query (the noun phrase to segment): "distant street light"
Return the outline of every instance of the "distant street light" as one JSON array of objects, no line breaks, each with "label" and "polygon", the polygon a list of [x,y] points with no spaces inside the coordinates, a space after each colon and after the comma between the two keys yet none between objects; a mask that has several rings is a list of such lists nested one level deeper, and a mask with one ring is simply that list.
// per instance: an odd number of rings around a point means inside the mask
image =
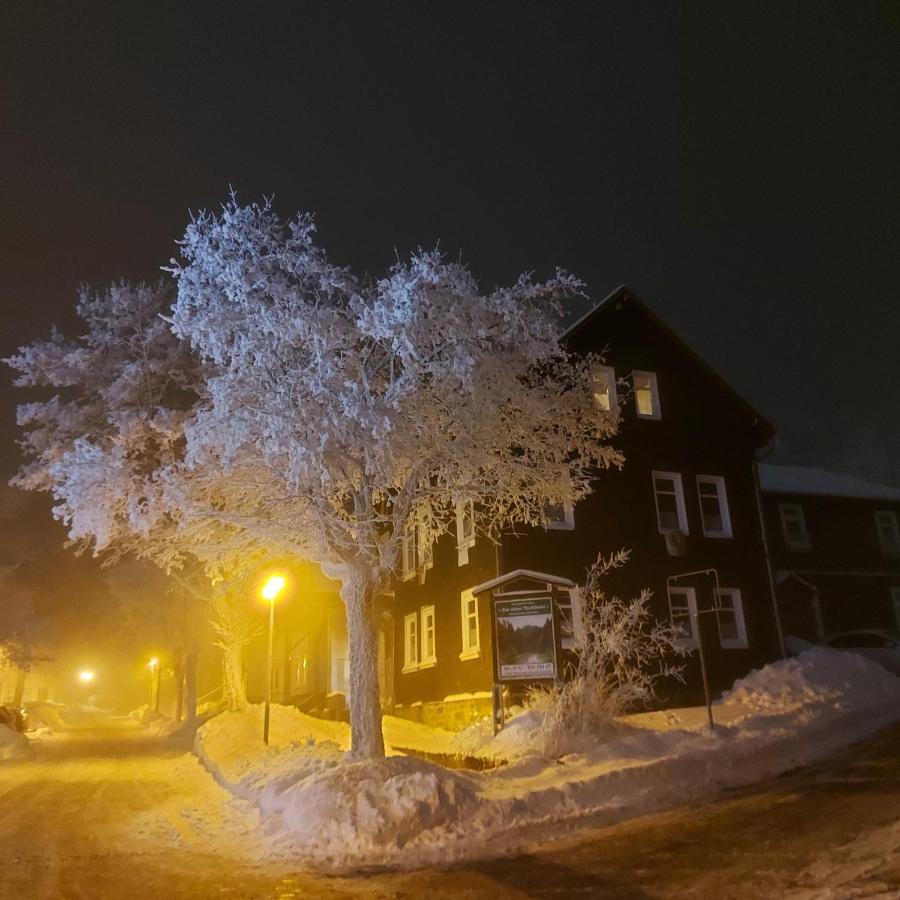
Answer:
[{"label": "distant street light", "polygon": [[94,672],[90,670],[84,670],[79,673],[78,677],[81,682],[86,685],[92,683],[95,677]]},{"label": "distant street light", "polygon": [[274,619],[275,601],[285,586],[286,580],[283,576],[273,575],[267,581],[261,591],[262,597],[269,602],[268,648],[265,690],[265,699],[263,737],[264,743],[268,745],[269,735],[270,709],[272,680]]},{"label": "distant street light", "polygon": [[148,667],[151,673],[150,690],[150,706],[155,712],[159,712],[161,668],[157,657],[152,657],[148,663]]}]

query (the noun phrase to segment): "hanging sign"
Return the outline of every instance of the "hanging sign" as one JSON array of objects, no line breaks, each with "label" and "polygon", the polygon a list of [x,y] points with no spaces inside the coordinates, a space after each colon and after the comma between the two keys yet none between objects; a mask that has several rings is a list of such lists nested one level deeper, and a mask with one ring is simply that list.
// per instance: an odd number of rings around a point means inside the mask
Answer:
[{"label": "hanging sign", "polygon": [[556,644],[551,596],[547,594],[503,599],[502,595],[494,597],[493,602],[497,675],[500,682],[551,679],[557,678]]}]

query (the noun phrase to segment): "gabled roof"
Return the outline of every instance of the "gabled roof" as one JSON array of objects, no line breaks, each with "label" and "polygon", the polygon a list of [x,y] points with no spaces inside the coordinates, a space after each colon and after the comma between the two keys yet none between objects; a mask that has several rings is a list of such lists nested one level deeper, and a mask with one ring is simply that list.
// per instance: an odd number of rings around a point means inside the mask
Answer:
[{"label": "gabled roof", "polygon": [[569,588],[574,587],[574,582],[564,577],[523,569],[518,569],[505,574],[473,587],[472,594],[477,595],[488,591],[519,578],[527,578],[542,584],[553,584],[557,586]]},{"label": "gabled roof", "polygon": [[810,468],[760,463],[759,468],[760,484],[763,491],[776,493],[800,494],[862,499],[880,499],[900,502],[900,488],[871,482],[851,476],[830,472],[820,468]]},{"label": "gabled roof", "polygon": [[561,337],[564,342],[583,331],[603,313],[621,302],[628,302],[640,308],[644,314],[653,321],[656,326],[678,344],[684,353],[689,357],[728,393],[746,413],[750,419],[766,433],[768,441],[775,436],[776,430],[772,424],[726,381],[724,377],[702,357],[624,283],[618,287],[572,324]]}]

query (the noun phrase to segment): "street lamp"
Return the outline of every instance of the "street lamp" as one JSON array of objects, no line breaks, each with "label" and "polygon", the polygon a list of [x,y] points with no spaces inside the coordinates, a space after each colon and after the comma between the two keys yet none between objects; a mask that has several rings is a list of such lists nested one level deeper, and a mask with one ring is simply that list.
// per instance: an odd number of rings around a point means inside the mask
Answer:
[{"label": "street lamp", "polygon": [[[148,667],[151,673],[150,688],[150,705],[154,712],[159,712],[161,668],[158,657],[152,657],[148,663]],[[154,687],[154,680],[155,682],[155,690]]]},{"label": "street lamp", "polygon": [[93,671],[89,670],[84,670],[79,673],[78,679],[85,685],[87,685],[94,681],[95,676]]},{"label": "street lamp", "polygon": [[287,580],[281,575],[271,575],[261,590],[262,596],[269,604],[268,646],[266,680],[265,685],[265,699],[263,737],[264,744],[268,744],[269,734],[270,711],[273,659],[274,618],[275,602],[279,594],[285,586]]}]

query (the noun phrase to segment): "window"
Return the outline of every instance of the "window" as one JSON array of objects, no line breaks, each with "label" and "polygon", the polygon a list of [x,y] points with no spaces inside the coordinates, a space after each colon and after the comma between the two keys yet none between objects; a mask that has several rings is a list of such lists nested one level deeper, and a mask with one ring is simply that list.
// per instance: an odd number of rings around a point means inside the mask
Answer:
[{"label": "window", "polygon": [[415,520],[411,517],[407,522],[401,543],[402,569],[402,580],[410,580],[415,574],[416,544],[416,535]]},{"label": "window", "polygon": [[732,532],[731,523],[724,478],[718,476],[696,475],[697,485],[700,505],[702,529],[704,536],[719,538],[732,538]]},{"label": "window", "polygon": [[685,588],[669,587],[670,616],[673,625],[683,646],[693,649],[698,644],[696,628],[697,617],[696,594],[694,588],[687,587]]},{"label": "window", "polygon": [[420,668],[436,664],[435,616],[434,606],[421,607],[420,613],[421,633],[421,652],[419,664]]},{"label": "window", "polygon": [[418,558],[417,562],[419,567],[429,570],[433,565],[433,545],[429,539],[428,529],[426,527],[426,513],[430,512],[430,508],[426,510],[420,508],[417,517],[417,525],[418,535],[417,546]]},{"label": "window", "polygon": [[731,649],[747,648],[748,644],[740,589],[722,588],[717,592],[717,616],[720,644],[722,648]]},{"label": "window", "polygon": [[[546,530],[573,530],[575,526],[573,505],[571,500],[564,500],[558,503],[546,502],[543,508],[543,525]],[[563,495],[571,491],[571,484],[569,471],[567,467],[561,467],[560,480],[560,489]]]},{"label": "window", "polygon": [[779,511],[785,544],[788,549],[810,549],[812,545],[810,536],[807,530],[802,505],[784,503],[779,505]]},{"label": "window", "polygon": [[890,588],[892,602],[896,626],[899,631],[900,629],[900,586],[895,586]]},{"label": "window", "polygon": [[458,561],[458,567],[469,563],[469,549],[475,547],[475,532],[474,507],[471,501],[456,504],[456,526]]},{"label": "window", "polygon": [[900,555],[900,531],[898,527],[897,514],[893,511],[875,511],[875,519],[879,542],[882,553],[887,556]]},{"label": "window", "polygon": [[618,402],[614,368],[597,364],[592,371],[594,400],[598,407],[605,411],[616,411]]},{"label": "window", "polygon": [[652,475],[659,532],[663,534],[674,532],[689,534],[681,476],[679,473],[653,471]]},{"label": "window", "polygon": [[402,671],[407,672],[416,670],[418,667],[418,616],[415,612],[405,616],[404,621],[404,665]]},{"label": "window", "polygon": [[658,391],[657,378],[655,373],[634,370],[633,375],[633,382],[635,398],[636,412],[639,418],[660,420],[661,416],[661,410]]},{"label": "window", "polygon": [[459,656],[460,660],[474,659],[480,656],[480,639],[478,605],[477,597],[473,595],[471,590],[465,590],[461,594],[462,651]]}]

